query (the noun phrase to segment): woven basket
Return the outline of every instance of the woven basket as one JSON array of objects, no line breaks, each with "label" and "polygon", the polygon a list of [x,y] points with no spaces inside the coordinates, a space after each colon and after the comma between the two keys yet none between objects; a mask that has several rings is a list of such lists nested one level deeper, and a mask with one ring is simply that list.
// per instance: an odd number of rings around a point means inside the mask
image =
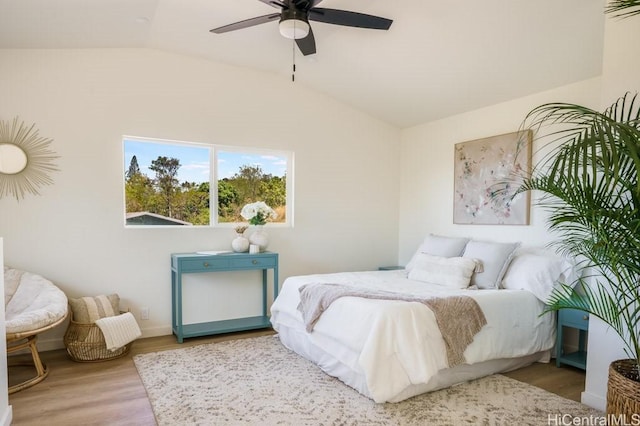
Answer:
[{"label": "woven basket", "polygon": [[99,327],[93,324],[76,323],[72,318],[66,331],[64,337],[64,344],[71,359],[77,362],[99,362],[118,358],[127,354],[130,350],[133,341],[121,348],[111,351],[106,348],[106,343],[102,332]]},{"label": "woven basket", "polygon": [[618,416],[624,416],[629,423],[634,415],[640,414],[640,383],[638,374],[637,361],[630,359],[616,360],[610,364],[609,371],[607,398],[607,414]]}]

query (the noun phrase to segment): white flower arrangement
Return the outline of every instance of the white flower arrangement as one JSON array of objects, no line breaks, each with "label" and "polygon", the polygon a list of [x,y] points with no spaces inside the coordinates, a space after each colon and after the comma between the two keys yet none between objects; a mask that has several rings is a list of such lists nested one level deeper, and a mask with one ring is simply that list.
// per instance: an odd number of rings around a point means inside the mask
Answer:
[{"label": "white flower arrangement", "polygon": [[244,219],[248,220],[251,225],[264,225],[268,220],[277,218],[277,213],[263,201],[259,201],[253,203],[247,204],[243,207],[241,211],[241,215]]}]

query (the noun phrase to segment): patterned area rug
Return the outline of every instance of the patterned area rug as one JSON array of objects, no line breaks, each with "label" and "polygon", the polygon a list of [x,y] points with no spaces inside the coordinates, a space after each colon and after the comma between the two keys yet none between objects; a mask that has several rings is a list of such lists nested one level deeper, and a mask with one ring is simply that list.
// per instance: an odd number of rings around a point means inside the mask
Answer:
[{"label": "patterned area rug", "polygon": [[446,389],[421,395],[399,403],[377,404],[336,379],[325,374],[313,364],[283,347],[276,336],[261,337],[221,342],[135,356],[134,361],[146,389],[159,425],[428,425],[531,425],[570,424],[573,417],[601,417],[602,413],[578,403],[501,375],[495,375]]}]

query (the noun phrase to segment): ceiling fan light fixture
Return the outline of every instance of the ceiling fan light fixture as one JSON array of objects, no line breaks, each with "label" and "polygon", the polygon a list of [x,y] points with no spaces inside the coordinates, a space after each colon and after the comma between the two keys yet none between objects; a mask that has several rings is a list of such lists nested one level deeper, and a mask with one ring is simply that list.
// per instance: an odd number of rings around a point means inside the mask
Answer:
[{"label": "ceiling fan light fixture", "polygon": [[279,24],[279,30],[281,35],[286,38],[291,39],[302,39],[308,36],[310,27],[308,23],[303,20],[292,18],[294,19],[281,20]]}]

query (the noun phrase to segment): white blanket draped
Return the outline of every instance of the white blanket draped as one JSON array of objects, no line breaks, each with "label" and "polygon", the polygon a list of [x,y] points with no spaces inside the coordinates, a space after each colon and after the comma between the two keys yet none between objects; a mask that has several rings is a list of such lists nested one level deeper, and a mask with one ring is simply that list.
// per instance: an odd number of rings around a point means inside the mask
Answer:
[{"label": "white blanket draped", "polygon": [[129,312],[120,315],[107,317],[96,320],[95,323],[100,329],[104,335],[107,349],[112,351],[122,347],[141,336],[141,331],[133,315]]}]

